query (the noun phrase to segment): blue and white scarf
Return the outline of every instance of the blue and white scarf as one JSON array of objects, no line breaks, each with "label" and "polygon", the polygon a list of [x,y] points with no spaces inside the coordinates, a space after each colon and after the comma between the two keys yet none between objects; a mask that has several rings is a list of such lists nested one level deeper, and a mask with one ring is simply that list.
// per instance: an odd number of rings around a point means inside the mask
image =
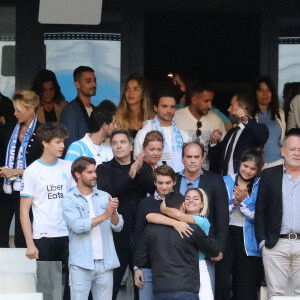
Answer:
[{"label": "blue and white scarf", "polygon": [[[10,169],[24,169],[27,167],[26,158],[26,149],[33,133],[37,122],[37,117],[35,117],[28,128],[18,152],[17,158],[17,162],[15,164],[15,154],[19,131],[20,129],[20,123],[17,124],[13,132],[7,147],[5,165]],[[13,189],[9,178],[5,178],[4,181],[3,189],[6,194],[11,194],[12,190],[17,191],[21,191],[21,177],[18,177],[13,183]]]},{"label": "blue and white scarf", "polygon": [[[173,168],[175,172],[177,172],[181,171],[184,167],[181,160],[182,154],[183,139],[182,137],[179,129],[174,121],[172,121],[172,153],[170,150],[167,143],[164,133],[163,129],[157,117],[157,115],[151,122],[152,130],[156,130],[162,133],[164,140],[164,147],[162,156],[161,160],[164,161]],[[169,159],[164,159],[164,157],[169,157]]]}]

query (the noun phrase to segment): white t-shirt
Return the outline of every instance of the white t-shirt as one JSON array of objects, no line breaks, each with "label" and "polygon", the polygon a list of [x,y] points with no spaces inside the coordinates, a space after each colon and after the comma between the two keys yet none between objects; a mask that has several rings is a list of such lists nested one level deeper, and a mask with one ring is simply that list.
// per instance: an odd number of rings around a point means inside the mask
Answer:
[{"label": "white t-shirt", "polygon": [[25,169],[23,176],[20,196],[32,198],[33,224],[33,239],[39,239],[43,237],[57,237],[68,236],[68,231],[62,215],[61,201],[66,193],[70,190],[71,186],[74,182],[71,175],[71,162],[57,159],[56,163],[49,165],[44,163],[38,159]]},{"label": "white t-shirt", "polygon": [[[167,126],[169,127],[162,127],[166,141],[167,144],[170,151],[172,148],[172,126]],[[171,153],[163,153],[161,159],[161,161],[172,160],[172,151],[169,152]]]},{"label": "white t-shirt", "polygon": [[[203,115],[200,120],[202,124],[201,128],[199,128],[201,131],[201,135],[199,139],[196,134],[197,128],[197,124],[198,120],[194,117],[190,111],[188,106],[181,109],[176,110],[174,120],[179,128],[186,131],[190,136],[190,140],[197,140],[204,145],[205,151],[207,155],[210,140],[210,136],[213,131],[217,129],[221,130],[222,134],[221,140],[223,139],[226,133],[226,130],[223,122],[219,116],[213,112],[209,111],[207,115]],[[209,163],[206,158],[202,168],[208,169]]]},{"label": "white t-shirt", "polygon": [[[95,260],[98,259],[103,259],[103,253],[102,240],[101,231],[99,226],[94,226],[96,227],[92,228],[91,233],[92,246],[93,256]],[[92,194],[84,196],[86,199],[89,205],[90,217],[91,219],[96,217],[95,214],[91,198]]]},{"label": "white t-shirt", "polygon": [[91,106],[89,107],[85,107],[88,115],[90,117],[93,110],[93,107]]}]

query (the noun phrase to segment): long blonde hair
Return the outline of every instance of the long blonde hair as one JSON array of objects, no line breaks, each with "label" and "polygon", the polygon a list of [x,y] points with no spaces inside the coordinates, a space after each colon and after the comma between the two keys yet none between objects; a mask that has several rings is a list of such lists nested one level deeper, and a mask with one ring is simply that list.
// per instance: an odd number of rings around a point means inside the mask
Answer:
[{"label": "long blonde hair", "polygon": [[187,195],[189,191],[196,191],[199,195],[202,201],[203,205],[203,207],[199,213],[199,215],[206,216],[208,215],[208,199],[207,195],[203,189],[199,188],[191,188],[187,190],[185,196]]},{"label": "long blonde hair", "polygon": [[122,94],[121,98],[116,114],[116,121],[119,128],[127,130],[132,128],[129,128],[131,113],[129,106],[126,100],[125,93],[126,88],[130,80],[137,80],[138,84],[142,90],[141,110],[139,118],[142,122],[146,120],[149,120],[153,118],[155,114],[153,109],[153,105],[151,100],[147,81],[142,75],[132,74],[127,80],[122,90]]}]

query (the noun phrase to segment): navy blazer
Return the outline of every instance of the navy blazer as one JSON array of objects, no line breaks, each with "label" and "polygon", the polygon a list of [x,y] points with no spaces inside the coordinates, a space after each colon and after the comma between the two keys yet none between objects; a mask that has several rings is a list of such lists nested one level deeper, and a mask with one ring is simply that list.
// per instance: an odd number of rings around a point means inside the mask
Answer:
[{"label": "navy blazer", "polygon": [[[268,129],[266,125],[257,123],[255,119],[249,119],[238,139],[233,153],[233,159],[234,173],[237,173],[239,169],[241,157],[245,150],[250,149],[256,147],[263,147],[267,140],[269,136]],[[222,174],[223,163],[225,159],[226,148],[231,137],[233,133],[233,129],[230,129],[225,136],[222,142],[219,143],[215,146],[209,148],[208,156],[210,163],[210,171],[220,174]]]},{"label": "navy blazer", "polygon": [[[219,248],[223,251],[225,250],[228,235],[229,223],[228,196],[226,189],[225,184],[222,177],[214,173],[203,170],[203,174],[200,177],[199,188],[203,189],[206,193],[208,198],[208,219],[211,225],[210,233],[216,240]],[[180,188],[182,177],[178,172],[177,176],[177,180],[173,190],[180,192]]]},{"label": "navy blazer", "polygon": [[265,246],[268,248],[273,248],[277,244],[279,237],[281,229],[283,208],[282,201],[282,191],[283,169],[283,165],[279,165],[271,168],[265,169],[262,174],[260,183],[256,202],[255,219],[255,231],[256,237],[258,244],[265,240]]},{"label": "navy blazer", "polygon": [[[85,107],[83,103],[78,96],[76,98],[65,106],[61,114],[60,122],[67,127],[69,136],[65,141],[65,149],[68,149],[69,145],[74,142],[84,137],[85,134],[90,132],[90,119],[88,115]],[[92,106],[94,110],[94,106],[92,105]]]}]

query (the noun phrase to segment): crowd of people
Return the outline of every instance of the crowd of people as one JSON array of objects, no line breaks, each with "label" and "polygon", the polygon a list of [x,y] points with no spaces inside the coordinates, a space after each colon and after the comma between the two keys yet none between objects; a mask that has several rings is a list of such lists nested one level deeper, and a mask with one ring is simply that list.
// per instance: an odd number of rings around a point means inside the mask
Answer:
[{"label": "crowd of people", "polygon": [[[235,93],[231,100],[227,116],[213,106],[214,90],[207,84],[176,73],[171,82],[162,82],[150,85],[142,75],[133,74],[126,80],[118,107],[108,99],[95,106],[91,104],[91,97],[96,95],[97,80],[93,68],[80,65],[73,73],[77,96],[73,101],[67,102],[62,94],[54,72],[47,70],[39,71],[30,90],[20,90],[15,93],[12,101],[0,94],[0,215],[0,247],[9,247],[9,228],[15,213],[15,247],[27,248],[26,257],[43,261],[61,261],[66,278],[64,290],[64,299],[82,300],[87,299],[116,299],[125,273],[129,268],[134,280],[134,298],[144,300],[186,299],[217,300],[256,300],[261,285],[266,280],[268,299],[276,295],[284,295],[288,279],[291,275],[295,293],[300,295],[300,222],[298,217],[300,188],[300,160],[299,97],[296,93],[290,104],[290,110],[281,111],[275,85],[271,78],[263,76],[254,81],[252,90]],[[44,299],[52,299],[50,294]]]}]

